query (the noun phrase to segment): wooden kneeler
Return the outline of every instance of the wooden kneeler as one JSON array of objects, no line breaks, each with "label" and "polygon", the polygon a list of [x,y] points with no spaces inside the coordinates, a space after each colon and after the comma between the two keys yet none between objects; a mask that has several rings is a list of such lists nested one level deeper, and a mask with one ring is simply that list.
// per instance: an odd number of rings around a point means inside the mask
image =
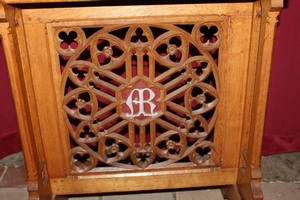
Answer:
[{"label": "wooden kneeler", "polygon": [[196,1],[187,3],[151,2],[138,3],[134,1],[120,4],[108,1],[44,0],[2,0],[0,4],[0,34],[4,49],[28,174],[28,190],[30,199],[57,199],[76,194],[96,194],[100,193],[206,187],[220,186],[225,199],[262,199],[260,161],[273,48],[277,18],[283,5],[283,0],[238,1]]}]

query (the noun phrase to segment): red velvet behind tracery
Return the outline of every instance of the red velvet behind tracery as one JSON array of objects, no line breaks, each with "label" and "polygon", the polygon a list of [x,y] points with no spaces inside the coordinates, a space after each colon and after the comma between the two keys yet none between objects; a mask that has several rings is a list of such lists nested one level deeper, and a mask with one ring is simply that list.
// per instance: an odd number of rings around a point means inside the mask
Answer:
[{"label": "red velvet behind tracery", "polygon": [[[277,31],[275,46],[269,98],[263,147],[262,155],[267,155],[286,152],[300,151],[300,82],[300,39],[299,35],[300,29],[300,14],[298,10],[300,7],[300,1],[294,0],[288,0],[285,10],[283,9],[279,18],[280,22]],[[16,152],[21,151],[21,145],[19,139],[15,114],[13,106],[6,68],[1,45],[0,43],[0,90],[1,94],[0,103],[0,158]]]}]

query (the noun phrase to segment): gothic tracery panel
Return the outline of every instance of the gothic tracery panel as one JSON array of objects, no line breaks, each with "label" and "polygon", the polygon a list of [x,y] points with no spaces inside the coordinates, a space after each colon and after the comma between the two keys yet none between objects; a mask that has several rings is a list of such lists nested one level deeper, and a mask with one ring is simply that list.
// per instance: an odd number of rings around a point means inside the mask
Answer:
[{"label": "gothic tracery panel", "polygon": [[218,62],[219,48],[222,42],[222,22],[202,22],[204,23],[181,25],[174,24],[148,25],[111,25],[98,28],[82,28],[76,27],[56,28],[54,34],[56,49],[60,56],[61,70],[62,74],[61,91],[63,98],[62,107],[65,113],[65,119],[70,135],[70,167],[77,172],[85,172],[96,168],[107,167],[122,169],[148,169],[166,167],[192,166],[203,167],[218,166],[220,162],[220,153],[214,145],[214,128],[217,117],[216,107],[219,101],[219,92],[220,86],[218,74]]}]

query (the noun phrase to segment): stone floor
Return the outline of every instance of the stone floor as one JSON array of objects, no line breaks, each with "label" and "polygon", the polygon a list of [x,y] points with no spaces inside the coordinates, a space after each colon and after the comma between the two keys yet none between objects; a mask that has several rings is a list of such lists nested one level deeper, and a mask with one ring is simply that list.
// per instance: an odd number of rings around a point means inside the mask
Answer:
[{"label": "stone floor", "polygon": [[[266,200],[296,200],[300,199],[300,152],[295,153],[281,154],[264,157],[262,159],[262,168],[263,174],[262,183],[262,187],[264,194]],[[98,196],[70,196],[69,200],[141,200],[139,199],[148,200],[197,200],[219,200],[223,199],[219,188],[204,188],[206,189],[188,190],[181,190],[161,192],[148,192],[133,193],[109,194]],[[25,185],[26,181],[26,169],[24,165],[24,160],[22,152],[11,155],[0,160],[0,200],[27,200],[28,197]]]},{"label": "stone floor", "polygon": [[[263,157],[262,158],[262,169],[263,175],[262,182],[295,182],[293,181],[299,182],[300,180],[300,152],[294,152],[296,153],[280,154]],[[300,196],[299,199],[300,200]]]}]

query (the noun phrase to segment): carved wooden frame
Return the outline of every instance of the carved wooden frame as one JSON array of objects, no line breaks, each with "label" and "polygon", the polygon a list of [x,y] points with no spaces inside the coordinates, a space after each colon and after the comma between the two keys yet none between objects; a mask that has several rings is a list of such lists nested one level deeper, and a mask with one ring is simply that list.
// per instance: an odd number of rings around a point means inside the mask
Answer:
[{"label": "carved wooden frame", "polygon": [[[30,199],[53,199],[69,194],[129,191],[212,186],[225,186],[222,190],[225,197],[232,199],[263,199],[260,183],[261,173],[260,166],[260,152],[264,125],[268,86],[271,66],[271,56],[278,14],[283,5],[281,0],[263,0],[256,2],[188,5],[148,6],[130,6],[67,8],[50,8],[44,9],[18,8],[13,0],[7,0],[0,3],[0,33],[4,48],[14,99],[26,163],[28,171],[28,188]],[[69,160],[70,155],[69,134],[60,134],[70,132],[65,123],[65,114],[60,106],[63,101],[60,65],[57,48],[50,48],[44,51],[37,49],[39,45],[53,46],[57,38],[55,30],[62,30],[69,32],[68,28],[85,27],[94,27],[115,24],[123,25],[146,24],[142,26],[146,31],[147,25],[162,23],[171,24],[199,22],[205,22],[208,27],[217,20],[212,20],[212,15],[216,19],[222,19],[222,26],[217,29],[228,30],[220,32],[224,39],[219,56],[218,81],[218,92],[219,100],[217,108],[218,114],[215,124],[215,137],[214,144],[217,148],[217,153],[213,165],[204,166],[194,165],[175,166],[157,169],[141,165],[139,169],[131,167],[125,170],[116,168],[108,170],[72,170]],[[77,107],[81,108],[87,103],[77,98]],[[111,56],[112,50],[107,46],[104,53],[107,57]],[[98,188],[92,187],[95,183],[105,182],[105,186]],[[170,44],[167,52],[172,56],[175,47]],[[68,14],[78,12],[76,19],[72,18]],[[83,151],[77,146],[71,153]],[[142,82],[149,83],[148,78],[144,77]],[[149,181],[153,181],[157,184],[148,185]],[[77,40],[79,46],[84,40]],[[169,142],[170,149],[175,143]],[[132,123],[138,123],[131,119],[127,119]],[[123,187],[130,182],[131,187]],[[190,181],[183,183],[182,178]],[[59,52],[68,56],[67,52]],[[118,113],[122,115],[119,107]],[[118,145],[113,145],[116,150]],[[124,18],[119,20],[120,15]],[[140,165],[135,162],[135,166]]]}]

